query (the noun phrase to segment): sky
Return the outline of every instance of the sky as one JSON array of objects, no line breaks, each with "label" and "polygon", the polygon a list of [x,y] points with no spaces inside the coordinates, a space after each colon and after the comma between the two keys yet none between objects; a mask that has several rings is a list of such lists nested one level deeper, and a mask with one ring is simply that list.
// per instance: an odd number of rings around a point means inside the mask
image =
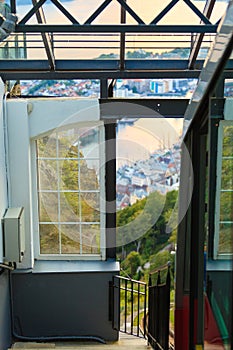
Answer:
[{"label": "sky", "polygon": [[[145,0],[128,0],[127,3],[146,23],[149,23],[166,5],[170,3],[170,0],[146,0],[146,7],[145,4]],[[103,3],[103,0],[90,0],[86,1],[80,0],[61,1],[64,5],[81,23],[86,20],[89,16],[99,5]],[[169,23],[171,24],[180,22],[180,24],[199,23],[199,19],[196,15],[195,16],[186,4],[181,0],[174,7],[164,18],[160,23],[162,24]],[[107,7],[96,22],[107,23],[114,23],[119,21],[120,6],[116,0],[113,0],[111,4]],[[59,13],[51,2],[47,0],[48,5],[44,6],[48,22],[52,21],[56,22],[64,19],[63,15]],[[218,2],[212,18],[214,22],[220,17],[226,7],[225,2]],[[24,15],[31,6],[29,1],[24,1],[27,5],[22,6],[23,0],[21,0],[16,3],[21,5],[17,8],[19,15]],[[193,0],[193,3],[202,11],[204,7],[205,1],[197,1]],[[129,14],[127,18],[127,23],[135,23]]]}]

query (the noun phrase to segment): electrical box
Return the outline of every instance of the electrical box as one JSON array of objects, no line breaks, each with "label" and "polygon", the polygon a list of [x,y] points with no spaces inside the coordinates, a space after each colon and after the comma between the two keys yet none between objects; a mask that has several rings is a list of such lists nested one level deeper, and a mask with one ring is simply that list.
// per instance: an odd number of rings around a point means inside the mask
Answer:
[{"label": "electrical box", "polygon": [[3,219],[4,244],[4,260],[7,262],[22,262],[25,250],[25,235],[24,212],[24,208],[20,207],[21,208],[8,208]]}]

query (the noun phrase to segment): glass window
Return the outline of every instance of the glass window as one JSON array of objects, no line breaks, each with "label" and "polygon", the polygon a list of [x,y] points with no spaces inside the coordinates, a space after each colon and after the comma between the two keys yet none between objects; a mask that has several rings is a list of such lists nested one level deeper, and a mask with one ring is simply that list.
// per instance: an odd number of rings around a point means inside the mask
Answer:
[{"label": "glass window", "polygon": [[233,150],[232,146],[233,142],[233,121],[221,121],[219,128],[218,162],[218,170],[216,200],[216,218],[215,227],[216,231],[215,238],[215,257],[222,258],[229,256],[233,254],[233,249],[232,244],[233,240]]},{"label": "glass window", "polygon": [[98,256],[103,258],[104,253],[100,246],[103,241],[104,226],[103,213],[101,213],[101,183],[103,175],[100,169],[100,139],[103,139],[103,131],[102,127],[88,127],[80,129],[71,129],[64,131],[59,131],[36,140],[37,156],[38,190],[39,245],[38,255],[42,257],[45,255],[56,256],[74,255],[77,258],[81,256]]}]

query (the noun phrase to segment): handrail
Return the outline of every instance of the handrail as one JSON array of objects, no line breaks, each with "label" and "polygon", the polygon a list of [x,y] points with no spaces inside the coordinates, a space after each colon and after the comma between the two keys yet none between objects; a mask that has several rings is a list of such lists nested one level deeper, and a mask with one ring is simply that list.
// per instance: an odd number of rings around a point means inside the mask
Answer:
[{"label": "handrail", "polygon": [[[121,276],[116,275],[110,283],[110,294],[109,319],[112,323],[113,329],[120,331],[124,333],[134,335],[134,336],[146,338],[146,326],[147,294],[147,285],[146,283]],[[140,322],[141,315],[139,315],[143,312],[143,316]]]},{"label": "handrail", "polygon": [[169,262],[168,260],[167,264],[161,266],[149,272],[149,276],[150,275],[166,270],[168,268],[170,268],[171,264],[170,260]]},{"label": "handrail", "polygon": [[130,280],[132,282],[143,285],[147,285],[146,284],[145,282],[135,280],[129,277],[127,278],[128,277],[118,276],[114,276],[115,278],[119,279],[128,280],[126,281]]},{"label": "handrail", "polygon": [[16,267],[12,266],[6,264],[0,263],[0,268],[5,269],[12,271],[15,269],[15,268]]}]

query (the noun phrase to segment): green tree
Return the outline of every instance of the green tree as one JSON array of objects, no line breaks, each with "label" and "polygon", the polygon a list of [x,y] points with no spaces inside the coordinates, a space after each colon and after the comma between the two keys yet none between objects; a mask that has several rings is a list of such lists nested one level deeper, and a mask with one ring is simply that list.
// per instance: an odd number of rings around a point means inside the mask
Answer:
[{"label": "green tree", "polygon": [[[174,255],[170,254],[169,251],[165,250],[163,250],[152,256],[150,258],[150,272],[152,272],[167,265],[169,261],[170,264],[171,276],[172,277],[173,277],[174,269]],[[166,269],[162,271],[161,272],[161,282],[164,283],[166,279],[167,271],[167,269]],[[152,282],[155,283],[156,283],[157,276],[158,274],[157,273],[152,275]],[[173,284],[173,278],[171,278],[172,282],[172,286]]]},{"label": "green tree", "polygon": [[[121,259],[122,261],[130,251],[136,251],[141,254],[142,260],[143,262],[148,260],[151,255],[155,254],[165,246],[169,244],[169,240],[171,235],[170,231],[167,231],[167,226],[177,200],[178,191],[173,191],[164,196],[157,192],[154,192],[142,200],[138,201],[134,204],[117,213],[117,227],[122,227],[121,231],[122,237],[132,238],[132,242],[125,245],[118,250]],[[140,237],[134,241],[133,237]],[[141,220],[139,215],[143,213]],[[175,235],[172,242],[175,242]],[[131,223],[131,225],[127,224]]]},{"label": "green tree", "polygon": [[137,279],[137,271],[139,267],[140,265],[141,267],[141,258],[140,254],[134,251],[133,251],[129,253],[124,261],[123,260],[122,267],[123,271],[124,271],[132,278]]}]

